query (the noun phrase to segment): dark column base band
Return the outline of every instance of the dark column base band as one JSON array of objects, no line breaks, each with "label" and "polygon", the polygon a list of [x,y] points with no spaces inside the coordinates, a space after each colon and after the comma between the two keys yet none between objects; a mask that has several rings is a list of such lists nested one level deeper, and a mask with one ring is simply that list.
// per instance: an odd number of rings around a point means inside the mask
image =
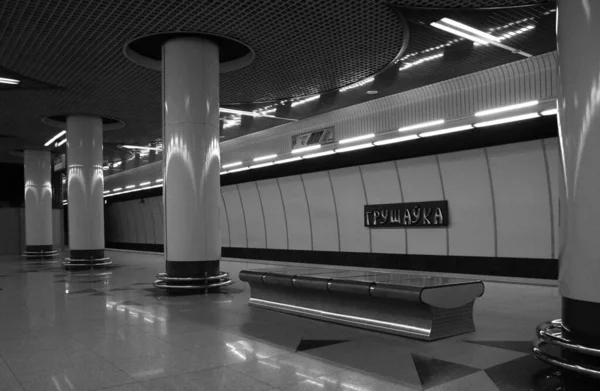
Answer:
[{"label": "dark column base band", "polygon": [[69,255],[71,259],[79,259],[83,260],[88,259],[92,260],[95,259],[102,259],[105,257],[104,253],[104,249],[93,249],[91,250],[70,250]]},{"label": "dark column base band", "polygon": [[35,253],[50,252],[54,251],[53,245],[26,245],[25,248],[25,252],[30,253],[28,252]]},{"label": "dark column base band", "polygon": [[170,261],[166,260],[166,274],[170,277],[180,278],[193,277],[207,277],[219,275],[220,260],[198,261],[189,261],[185,262],[177,261]]},{"label": "dark column base band", "polygon": [[596,345],[600,346],[600,303],[588,302],[562,297],[562,324],[566,334],[571,339],[580,342],[586,345]]}]

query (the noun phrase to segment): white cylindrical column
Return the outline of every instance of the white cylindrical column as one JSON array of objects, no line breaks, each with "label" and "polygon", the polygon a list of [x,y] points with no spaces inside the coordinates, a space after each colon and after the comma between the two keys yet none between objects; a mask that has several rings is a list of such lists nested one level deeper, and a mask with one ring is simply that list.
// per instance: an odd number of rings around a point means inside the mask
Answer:
[{"label": "white cylindrical column", "polygon": [[25,239],[26,244],[25,255],[33,255],[37,254],[41,255],[53,253],[52,208],[51,165],[51,156],[50,151],[44,150],[25,150],[24,155],[25,202]]},{"label": "white cylindrical column", "polygon": [[103,134],[102,119],[98,117],[74,115],[67,117],[67,128],[68,204],[69,244],[71,261],[76,260],[96,260],[104,258],[104,216],[103,193]]},{"label": "white cylindrical column", "polygon": [[600,237],[600,142],[600,49],[597,44],[600,33],[600,1],[559,0],[557,13],[558,53],[560,91],[558,103],[561,151],[563,162],[563,174],[564,186],[560,200],[561,214],[561,237],[559,292],[563,298],[563,324],[569,333],[579,341],[600,342],[600,249],[598,245]]},{"label": "white cylindrical column", "polygon": [[166,270],[169,277],[190,277],[213,276],[218,273],[221,253],[219,212],[220,180],[219,120],[219,50],[217,45],[209,40],[199,37],[182,37],[169,40],[163,46],[163,50],[164,148],[164,223]]}]

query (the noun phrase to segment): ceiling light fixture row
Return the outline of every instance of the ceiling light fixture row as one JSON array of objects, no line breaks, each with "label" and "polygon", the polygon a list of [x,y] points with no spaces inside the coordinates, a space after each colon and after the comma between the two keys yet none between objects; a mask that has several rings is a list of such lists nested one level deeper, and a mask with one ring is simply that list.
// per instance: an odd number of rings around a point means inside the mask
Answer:
[{"label": "ceiling light fixture row", "polygon": [[[316,152],[289,159],[285,159],[261,165],[255,165],[245,166],[231,171],[223,170],[220,175],[252,169],[274,164],[279,164],[329,155],[336,153],[342,153],[377,146],[385,145],[458,132],[467,130],[533,118],[542,115],[551,115],[556,114],[556,109],[551,109],[540,112],[529,113],[486,121],[479,122],[430,131],[423,132],[416,134],[386,139],[333,149],[321,152]],[[538,105],[539,101],[535,100],[517,104],[476,112],[474,117],[484,117],[499,113],[517,110]],[[445,124],[445,120],[441,119],[402,127],[396,130],[401,133]],[[343,145],[374,138],[375,134],[371,133],[369,134],[348,138],[337,141],[339,145]],[[320,144],[295,149],[290,152],[293,154],[300,154],[315,151],[324,147]],[[278,155],[275,154],[262,157],[254,158],[253,162],[269,159],[275,159]],[[242,161],[226,164],[223,168],[235,167],[243,165]]]},{"label": "ceiling light fixture row", "polygon": [[10,78],[0,77],[0,84],[18,85],[20,82],[21,81],[16,79]]},{"label": "ceiling light fixture row", "polygon": [[[221,171],[221,175],[292,162],[358,150],[379,146],[403,142],[468,130],[524,120],[542,116],[557,115],[557,108],[537,111],[485,121],[468,124],[403,136],[370,142],[319,152],[315,152],[299,156],[247,166],[239,167],[243,165],[242,161],[226,164],[222,168],[240,167],[227,171]],[[137,185],[127,185],[124,191],[121,187],[104,191],[104,197],[112,196],[159,187],[163,187],[163,178],[158,178],[154,185],[148,181]],[[483,117],[499,113],[537,106],[540,101],[530,101],[514,105],[476,112],[474,117]],[[445,124],[444,119],[430,121],[400,128],[396,131],[401,133],[410,130],[420,129]],[[340,140],[338,144],[342,145],[375,137],[374,133],[365,135]],[[312,152],[322,148],[322,145],[318,144],[293,150],[292,153]],[[252,159],[258,161],[275,158],[279,155],[273,154]],[[67,204],[66,200],[63,204]]]},{"label": "ceiling light fixture row", "polygon": [[370,77],[366,79],[364,79],[362,80],[353,84],[343,87],[339,89],[339,92],[344,92],[370,83],[374,81],[374,77]]}]

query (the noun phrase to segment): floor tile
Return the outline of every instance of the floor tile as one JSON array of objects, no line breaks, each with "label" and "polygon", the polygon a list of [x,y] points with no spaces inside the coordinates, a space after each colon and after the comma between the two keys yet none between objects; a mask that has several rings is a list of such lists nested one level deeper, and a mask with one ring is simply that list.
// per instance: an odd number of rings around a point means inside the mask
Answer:
[{"label": "floor tile", "polygon": [[184,375],[168,377],[142,383],[146,390],[165,391],[249,391],[255,391],[272,390],[270,385],[263,383],[236,371],[225,367],[189,373]]},{"label": "floor tile", "polygon": [[422,386],[426,389],[440,385],[468,375],[477,372],[478,370],[471,367],[417,354],[411,353],[412,358]]},{"label": "floor tile", "polygon": [[8,356],[3,355],[7,364],[16,376],[20,378],[20,376],[36,373],[56,371],[71,366],[85,366],[92,367],[100,364],[104,362],[102,358],[88,350],[57,349],[21,354],[12,354]]},{"label": "floor tile", "polygon": [[480,371],[457,379],[431,388],[426,388],[427,391],[499,391],[498,388],[484,371]]},{"label": "floor tile", "polygon": [[312,379],[305,379],[297,384],[285,388],[285,391],[315,391],[317,390],[332,391],[413,391],[421,388],[411,387],[353,371],[345,371]]}]

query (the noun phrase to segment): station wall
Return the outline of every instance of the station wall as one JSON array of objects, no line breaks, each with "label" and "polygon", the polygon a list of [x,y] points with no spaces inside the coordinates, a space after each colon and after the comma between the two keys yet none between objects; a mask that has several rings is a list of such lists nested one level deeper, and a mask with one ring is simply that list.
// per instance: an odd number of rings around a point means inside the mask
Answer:
[{"label": "station wall", "polygon": [[[222,186],[221,215],[221,240],[224,255],[275,260],[371,266],[480,274],[494,274],[555,279],[558,248],[558,193],[559,159],[557,138],[539,140],[342,168]],[[106,247],[150,249],[160,250],[163,243],[163,221],[162,196],[109,203],[106,209]],[[371,204],[448,200],[450,226],[434,228],[403,228],[369,229],[363,225],[363,206]]]}]

